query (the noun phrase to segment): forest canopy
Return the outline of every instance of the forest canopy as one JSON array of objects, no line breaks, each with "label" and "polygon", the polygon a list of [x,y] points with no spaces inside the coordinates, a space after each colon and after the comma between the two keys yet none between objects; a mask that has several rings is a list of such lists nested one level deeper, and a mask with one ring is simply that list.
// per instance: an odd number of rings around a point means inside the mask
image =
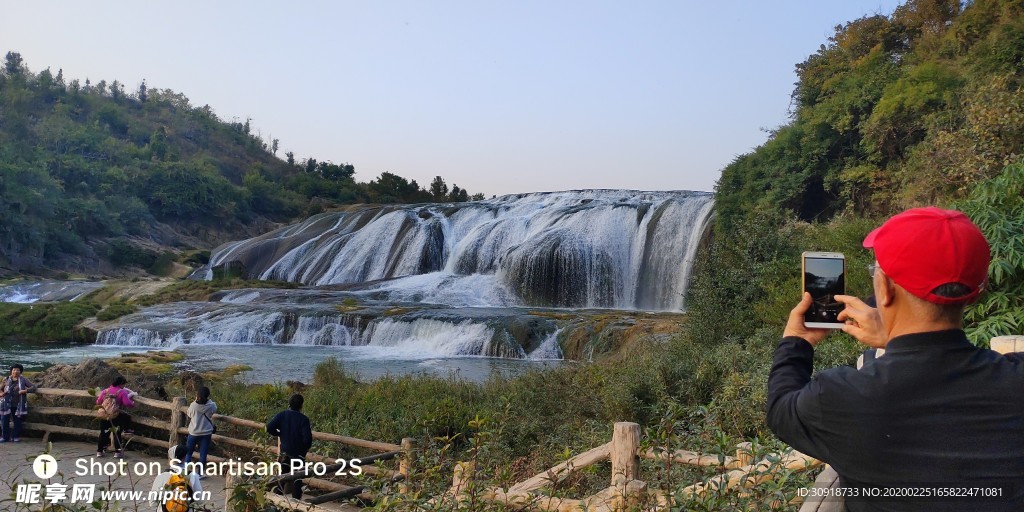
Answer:
[{"label": "forest canopy", "polygon": [[730,230],[759,210],[781,208],[806,221],[827,220],[845,211],[860,215],[883,215],[912,206],[949,203],[966,197],[973,186],[992,178],[1022,155],[1024,140],[1024,3],[1013,0],[910,0],[888,15],[867,16],[836,27],[834,35],[795,69],[799,80],[792,95],[791,122],[773,131],[768,141],[754,152],[739,157],[725,168],[717,187],[717,207],[722,227]]}]

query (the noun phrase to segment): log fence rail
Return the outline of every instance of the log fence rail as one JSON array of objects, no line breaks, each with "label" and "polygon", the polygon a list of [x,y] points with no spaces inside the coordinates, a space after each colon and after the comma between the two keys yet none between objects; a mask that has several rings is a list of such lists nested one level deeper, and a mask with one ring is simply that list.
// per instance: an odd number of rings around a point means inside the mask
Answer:
[{"label": "log fence rail", "polygon": [[[682,450],[671,451],[663,448],[645,448],[641,446],[641,428],[637,423],[618,422],[613,425],[612,441],[579,454],[545,471],[505,489],[498,487],[489,487],[477,493],[477,499],[530,510],[550,512],[616,511],[642,509],[666,510],[678,506],[667,491],[650,488],[647,482],[640,480],[640,458],[695,466],[718,467],[726,472],[686,487],[679,491],[684,495],[702,496],[713,491],[748,488],[772,479],[774,472],[781,470],[803,471],[819,466],[821,462],[793,450],[767,455],[754,462],[751,443],[747,442],[737,445],[735,456],[714,455]],[[579,499],[545,495],[540,489],[556,485],[580,470],[607,460],[611,462],[611,481],[608,487],[592,495]],[[464,504],[472,490],[472,480],[475,468],[473,462],[461,462],[456,465],[452,485],[446,496]]]},{"label": "log fence rail", "polygon": [[[345,457],[367,462],[361,466],[362,473],[398,481],[408,477],[416,443],[410,438],[403,439],[401,444],[367,440],[332,433],[313,431],[313,439],[360,450],[379,452],[360,457]],[[131,413],[133,426],[142,426],[167,434],[159,439],[135,433],[124,437],[126,444],[135,443],[166,449],[182,442],[188,433],[187,420],[188,399],[176,396],[170,402],[135,395],[135,403],[156,410],[155,415],[144,415],[142,409],[133,409]],[[44,444],[54,434],[95,440],[99,428],[83,428],[46,422],[46,417],[96,419],[96,409],[92,404],[97,394],[87,390],[55,388],[37,388],[36,394],[49,398],[90,399],[90,408],[36,405],[30,407],[28,419],[23,425],[24,430],[42,433]],[[340,508],[326,509],[318,505],[325,502],[354,497],[370,500],[374,497],[362,485],[349,485],[324,478],[302,478],[305,486],[327,492],[319,496],[310,497],[306,500],[295,500],[288,497],[267,493],[266,499],[285,509],[313,512]],[[211,437],[216,444],[255,451],[262,451],[269,455],[279,455],[281,451],[275,446],[264,445],[249,440],[218,433]],[[228,415],[215,414],[211,417],[217,424],[227,424],[258,432],[266,428],[264,423]],[[340,458],[311,452],[305,458],[312,462],[321,462],[329,466]],[[230,473],[227,477],[226,494],[230,500],[234,486],[241,483]],[[376,463],[396,459],[401,460],[398,469],[390,469]],[[221,463],[229,459],[208,454],[208,462]],[[356,506],[341,506],[340,510],[357,510]]]},{"label": "log fence rail", "polygon": [[[617,511],[645,507],[661,510],[677,506],[669,492],[650,488],[640,477],[640,459],[723,469],[723,473],[683,488],[680,492],[684,495],[704,496],[707,492],[748,488],[772,479],[778,470],[803,471],[822,465],[820,461],[790,449],[754,460],[751,443],[739,443],[734,456],[712,455],[692,451],[642,447],[640,427],[637,423],[619,422],[614,424],[611,441],[577,455],[545,471],[505,489],[490,486],[476,496],[482,500],[510,505],[522,509],[548,512]],[[359,439],[326,432],[313,432],[313,439],[379,452],[363,458],[373,463],[398,458],[400,462],[397,471],[374,464],[362,466],[363,472],[399,482],[409,478],[415,447],[413,439],[407,437],[399,444]],[[178,396],[170,402],[137,396],[134,400],[139,404],[165,411],[170,417],[163,419],[133,414],[133,423],[168,433],[166,440],[137,435],[131,437],[132,442],[163,448],[178,444],[187,432],[185,426],[187,399]],[[373,498],[364,487],[315,478],[303,478],[306,485],[328,492],[303,502],[268,492],[266,499],[284,509],[311,512],[339,510],[323,508],[320,503],[357,496],[367,500]],[[608,487],[590,496],[579,499],[543,495],[541,489],[561,482],[583,469],[606,460],[611,462],[611,481]],[[460,462],[455,466],[452,484],[445,495],[435,497],[432,502],[449,497],[463,504],[473,485],[474,467],[473,462]],[[95,437],[97,430],[30,421],[22,426],[27,430],[42,432],[45,442],[51,434]],[[95,408],[86,409],[60,406],[35,406],[30,409],[30,420],[42,416],[79,417],[95,418]],[[213,440],[225,445],[254,450],[262,449],[276,456],[278,448],[220,434],[213,434]],[[991,342],[992,349],[1002,353],[1024,351],[1024,336],[995,337]],[[84,390],[38,388],[37,393],[44,396],[94,399],[96,395]],[[264,423],[215,413],[214,421],[259,431],[265,427]],[[338,459],[310,452],[306,459],[331,465]],[[801,510],[817,510],[820,505],[809,500]],[[236,484],[229,475],[227,486],[228,500]],[[219,462],[227,459],[210,455],[208,461]],[[341,510],[359,510],[353,506],[342,505]],[[284,482],[295,477],[281,476],[277,481]]]}]

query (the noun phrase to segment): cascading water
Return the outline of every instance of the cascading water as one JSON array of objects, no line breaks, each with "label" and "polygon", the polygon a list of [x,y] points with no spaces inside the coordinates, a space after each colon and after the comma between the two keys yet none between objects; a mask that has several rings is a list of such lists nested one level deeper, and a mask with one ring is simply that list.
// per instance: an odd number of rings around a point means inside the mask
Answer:
[{"label": "cascading water", "polygon": [[102,282],[90,281],[40,281],[36,282],[23,282],[0,286],[0,302],[19,303],[52,302],[73,301],[104,286]]},{"label": "cascading water", "polygon": [[[209,279],[219,266],[240,269],[250,278],[291,281],[308,285],[297,289],[263,288],[217,292],[209,301],[158,305],[127,316],[99,330],[97,344],[160,347],[207,344],[330,346],[372,351],[390,359],[421,359],[478,356],[541,360],[561,359],[565,349],[579,357],[580,349],[601,336],[578,318],[609,313],[585,312],[579,307],[674,312],[682,309],[691,264],[712,212],[712,194],[696,192],[649,192],[597,190],[516,195],[469,203],[371,206],[352,206],[340,212],[325,213],[252,239],[228,243],[213,252],[210,264],[193,275]],[[608,330],[608,318],[596,322]],[[628,330],[632,319],[617,327]]]},{"label": "cascading water", "polygon": [[239,261],[249,276],[318,285],[356,285],[383,298],[464,306],[514,306],[597,307],[667,311],[682,310],[690,266],[712,210],[712,194],[696,192],[649,192],[592,190],[516,195],[469,203],[353,207],[343,212],[323,214],[253,239],[226,244],[212,254],[210,266],[198,274],[210,278],[211,268]]},{"label": "cascading water", "polygon": [[508,309],[475,309],[471,311],[443,308],[362,307],[344,314],[328,304],[339,302],[338,293],[309,291],[289,297],[286,290],[260,291],[247,290],[221,293],[215,302],[181,302],[154,306],[119,319],[118,327],[100,331],[96,344],[105,345],[170,348],[181,345],[201,344],[212,345],[248,344],[252,345],[343,346],[387,349],[392,355],[415,359],[483,355],[497,357],[550,359],[560,357],[557,346],[551,347],[551,338],[557,334],[557,326],[551,320]]}]

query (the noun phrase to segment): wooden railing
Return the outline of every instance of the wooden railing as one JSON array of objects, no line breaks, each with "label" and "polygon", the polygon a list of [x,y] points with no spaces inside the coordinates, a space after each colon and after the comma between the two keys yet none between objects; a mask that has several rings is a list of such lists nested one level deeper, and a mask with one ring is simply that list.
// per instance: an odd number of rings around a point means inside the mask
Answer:
[{"label": "wooden railing", "polygon": [[[367,456],[348,457],[344,459],[360,458],[362,473],[397,481],[408,477],[414,450],[414,440],[408,437],[398,444],[360,439],[331,433],[314,431],[312,439],[361,449],[382,452]],[[144,415],[140,409],[131,410],[133,425],[146,427],[167,434],[160,439],[136,433],[124,439],[126,443],[137,443],[165,449],[183,442],[188,432],[187,421],[188,399],[177,396],[169,402],[136,395],[133,399],[136,404],[156,409],[160,416]],[[47,423],[44,418],[54,416],[96,419],[95,394],[85,390],[53,388],[38,388],[35,393],[50,398],[78,398],[90,400],[88,408],[36,405],[30,408],[29,421],[23,424],[24,429],[43,433],[44,443],[54,434],[95,439],[99,430]],[[317,504],[354,497],[370,500],[374,497],[362,486],[345,484],[325,478],[302,478],[305,486],[328,492],[303,501],[268,493],[266,499],[282,508],[307,511],[324,510]],[[276,455],[280,453],[279,448],[220,433],[212,436],[214,443],[255,451],[263,451]],[[215,413],[211,418],[220,425],[228,424],[257,432],[265,429],[265,423]],[[311,452],[306,455],[307,461],[324,463],[329,466],[340,458]],[[383,467],[376,463],[396,458],[401,459],[397,470]],[[229,473],[226,484],[226,494],[230,500],[233,487],[239,483]],[[217,463],[228,459],[214,455],[208,455],[208,461]]]},{"label": "wooden railing", "polygon": [[[508,488],[490,487],[476,493],[479,499],[532,510],[559,512],[613,510],[628,510],[645,503],[658,509],[667,509],[676,505],[671,494],[662,490],[648,488],[648,484],[640,479],[640,458],[697,466],[715,466],[727,471],[719,475],[693,484],[678,491],[685,495],[701,496],[708,492],[739,488],[748,488],[773,478],[773,473],[783,469],[802,471],[820,465],[819,461],[794,450],[768,455],[754,462],[750,443],[738,444],[735,456],[704,454],[692,451],[642,447],[640,426],[636,423],[620,422],[614,424],[611,442],[579,454],[560,464]],[[554,486],[583,469],[606,460],[611,461],[611,481],[608,487],[590,496],[578,499],[545,495],[536,491],[545,487]],[[456,464],[452,486],[446,496],[464,503],[470,493],[475,467],[470,461]]]}]

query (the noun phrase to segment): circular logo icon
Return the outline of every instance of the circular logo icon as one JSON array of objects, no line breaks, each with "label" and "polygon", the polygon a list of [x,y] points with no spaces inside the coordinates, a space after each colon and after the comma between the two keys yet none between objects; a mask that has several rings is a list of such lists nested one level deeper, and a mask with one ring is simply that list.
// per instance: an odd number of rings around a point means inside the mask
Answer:
[{"label": "circular logo icon", "polygon": [[56,459],[52,456],[48,454],[41,454],[34,459],[33,464],[33,470],[36,476],[41,479],[49,479],[56,475],[58,471],[58,465]]}]

